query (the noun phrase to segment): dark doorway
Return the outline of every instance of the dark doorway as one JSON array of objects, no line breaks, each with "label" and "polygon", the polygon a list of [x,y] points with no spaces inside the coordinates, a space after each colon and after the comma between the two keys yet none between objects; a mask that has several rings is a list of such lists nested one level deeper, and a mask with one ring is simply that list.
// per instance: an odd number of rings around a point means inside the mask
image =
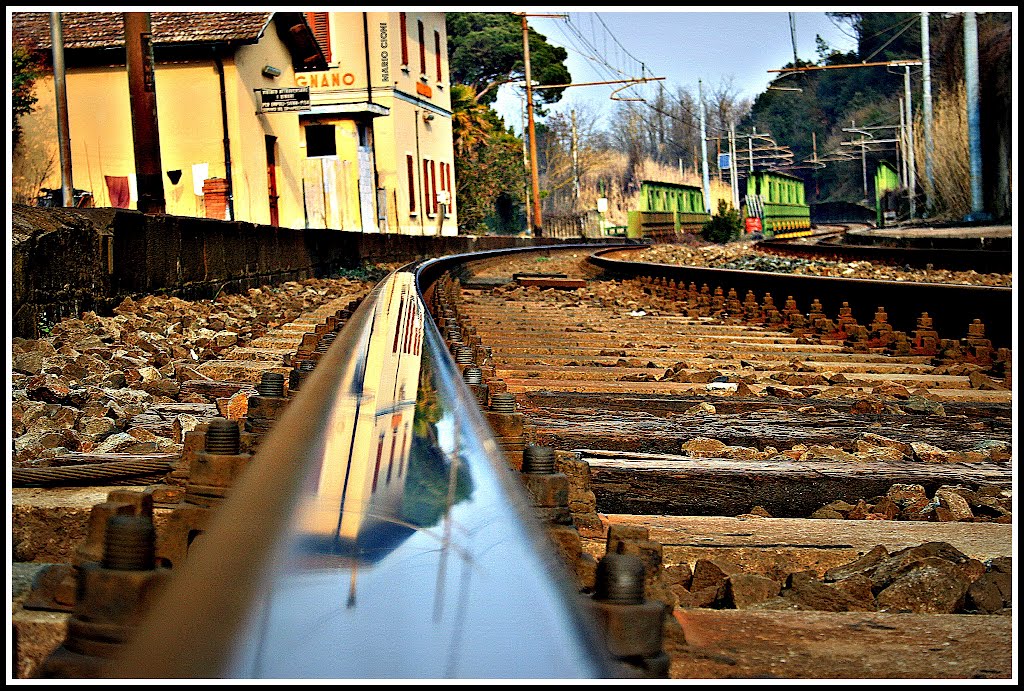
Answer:
[{"label": "dark doorway", "polygon": [[278,201],[279,197],[277,189],[276,174],[276,158],[275,154],[276,140],[274,136],[266,135],[265,138],[267,165],[268,185],[268,195],[270,218],[270,225],[275,226],[279,226],[279,216]]}]

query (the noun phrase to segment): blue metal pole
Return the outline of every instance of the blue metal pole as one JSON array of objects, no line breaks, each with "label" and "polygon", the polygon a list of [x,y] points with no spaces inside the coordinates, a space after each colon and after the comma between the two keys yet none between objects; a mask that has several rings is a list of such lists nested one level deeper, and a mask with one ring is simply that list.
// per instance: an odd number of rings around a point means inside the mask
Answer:
[{"label": "blue metal pole", "polygon": [[964,219],[968,221],[988,220],[990,217],[984,210],[982,182],[981,134],[980,127],[980,101],[978,47],[976,13],[966,12],[964,20],[964,44],[968,132],[970,155],[971,211]]},{"label": "blue metal pole", "polygon": [[930,67],[930,45],[929,12],[921,12],[921,19],[922,61],[923,65],[923,101],[925,170],[927,183],[925,187],[927,215],[932,215],[934,211],[934,169],[933,162],[934,150],[932,138],[933,118]]}]

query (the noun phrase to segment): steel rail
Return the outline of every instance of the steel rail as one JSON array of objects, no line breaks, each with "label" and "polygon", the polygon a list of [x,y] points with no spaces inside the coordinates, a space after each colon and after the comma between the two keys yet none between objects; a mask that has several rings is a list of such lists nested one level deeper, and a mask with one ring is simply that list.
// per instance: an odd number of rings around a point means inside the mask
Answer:
[{"label": "steel rail", "polygon": [[834,258],[844,261],[871,261],[918,268],[934,267],[955,270],[974,270],[980,273],[1008,273],[1012,271],[1012,252],[999,250],[895,247],[835,243],[797,244],[789,241],[759,241],[755,246],[761,250],[782,255],[806,257]]},{"label": "steel rail", "polygon": [[123,678],[604,678],[618,674],[565,569],[536,519],[524,489],[511,473],[421,298],[441,273],[463,261],[510,253],[501,250],[409,265],[386,278],[363,301],[266,437],[227,499],[147,614],[132,642],[110,667],[113,676]]},{"label": "steel rail", "polygon": [[957,339],[967,336],[969,324],[979,318],[985,325],[985,334],[995,347],[1011,347],[1013,335],[1013,288],[929,283],[885,281],[811,276],[629,261],[604,256],[622,249],[607,249],[593,254],[588,261],[614,275],[629,277],[647,276],[680,282],[736,289],[741,299],[749,289],[760,299],[769,292],[777,305],[782,305],[788,296],[793,296],[804,311],[816,297],[827,314],[836,315],[843,302],[848,302],[856,319],[862,324],[871,323],[876,308],[884,306],[893,329],[912,333],[922,312],[929,314],[940,337]]}]

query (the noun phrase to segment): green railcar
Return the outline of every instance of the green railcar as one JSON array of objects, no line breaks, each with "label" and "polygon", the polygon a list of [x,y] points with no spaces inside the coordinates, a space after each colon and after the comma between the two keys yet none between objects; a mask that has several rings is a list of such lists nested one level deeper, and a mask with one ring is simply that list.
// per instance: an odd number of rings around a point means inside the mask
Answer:
[{"label": "green railcar", "polygon": [[641,181],[639,208],[628,213],[627,237],[649,238],[657,242],[672,241],[681,234],[698,234],[710,217],[705,208],[703,192],[700,187],[675,183],[651,181]]},{"label": "green railcar", "polygon": [[751,172],[747,179],[747,192],[743,207],[746,232],[761,232],[765,238],[784,238],[804,236],[811,234],[810,208],[806,201],[804,183],[801,178],[783,173],[768,171]]},{"label": "green railcar", "polygon": [[897,168],[886,161],[879,161],[875,174],[874,182],[876,203],[876,224],[879,228],[894,224],[897,219],[900,206],[900,194],[903,190]]}]

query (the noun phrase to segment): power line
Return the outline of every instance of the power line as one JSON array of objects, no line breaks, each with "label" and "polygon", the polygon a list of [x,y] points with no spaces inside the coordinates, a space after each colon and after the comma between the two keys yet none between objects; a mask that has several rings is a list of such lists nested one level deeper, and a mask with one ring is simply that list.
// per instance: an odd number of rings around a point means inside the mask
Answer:
[{"label": "power line", "polygon": [[598,19],[601,24],[605,29],[612,37],[616,44],[620,46],[625,53],[635,61],[642,64],[644,63],[634,56],[622,45],[611,31],[598,13],[594,13]]},{"label": "power line", "polygon": [[918,17],[911,17],[905,24],[901,30],[893,36],[874,52],[869,56],[862,61],[864,62],[868,62],[888,46],[900,36],[908,30],[911,26],[916,25]]}]

